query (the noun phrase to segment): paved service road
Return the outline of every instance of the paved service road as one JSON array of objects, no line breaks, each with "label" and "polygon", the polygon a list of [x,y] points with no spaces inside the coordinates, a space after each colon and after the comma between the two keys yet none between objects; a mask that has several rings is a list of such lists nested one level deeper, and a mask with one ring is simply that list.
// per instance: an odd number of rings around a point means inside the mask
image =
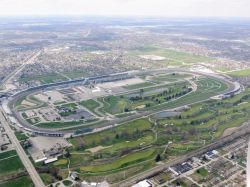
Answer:
[{"label": "paved service road", "polygon": [[26,67],[26,65],[34,63],[34,61],[41,53],[41,51],[39,51],[37,52],[30,57],[20,66],[4,78],[0,84],[4,89],[5,86],[8,82],[9,81],[14,77]]},{"label": "paved service road", "polygon": [[247,172],[246,170],[247,176],[247,187],[250,187],[250,140],[248,144],[247,159]]},{"label": "paved service road", "polygon": [[2,112],[2,108],[0,108],[0,121],[5,129],[5,130],[9,137],[17,152],[22,162],[30,176],[35,186],[36,187],[45,187],[44,183],[43,182],[40,177],[35,168],[31,162],[20,144],[11,128],[10,127],[3,113]]}]

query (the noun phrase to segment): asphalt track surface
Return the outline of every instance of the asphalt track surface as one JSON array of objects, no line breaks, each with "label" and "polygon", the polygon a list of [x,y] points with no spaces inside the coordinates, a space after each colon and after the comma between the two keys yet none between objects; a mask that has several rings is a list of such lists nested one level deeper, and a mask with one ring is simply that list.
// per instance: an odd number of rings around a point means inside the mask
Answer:
[{"label": "asphalt track surface", "polygon": [[[35,87],[29,90],[26,90],[14,95],[8,103],[9,109],[11,110],[12,114],[23,127],[28,129],[32,131],[37,131],[45,133],[58,133],[56,132],[63,133],[72,133],[76,130],[68,129],[70,130],[64,129],[46,129],[38,127],[35,126],[30,124],[20,116],[20,114],[16,111],[14,107],[14,103],[20,98],[27,95],[46,90],[49,90],[54,89],[60,87],[73,85],[77,83],[80,83],[82,81],[77,80],[77,82],[68,81],[63,83],[47,85]],[[158,107],[157,109],[153,109],[148,111],[141,111],[136,113],[136,114],[122,118],[116,118],[111,120],[107,122],[102,122],[102,127],[108,127],[112,128],[114,126],[122,124],[126,122],[149,116],[165,110],[166,106],[161,106],[163,107]],[[173,68],[175,69],[159,70],[155,70],[150,72],[159,72],[170,73],[177,72],[190,73],[198,75],[203,75],[209,77],[215,78],[221,80],[225,82],[229,85],[229,89],[223,91],[217,94],[218,95],[229,93],[235,89],[235,86],[231,80],[227,77],[221,76],[222,75],[212,74],[203,73],[191,72],[183,69],[179,69]],[[192,105],[196,103],[203,102],[210,99],[211,98],[207,98],[207,99],[202,100],[188,104],[188,105]],[[83,126],[77,126],[80,129],[85,127]],[[83,79],[82,82],[84,81]]]},{"label": "asphalt track surface", "polygon": [[[125,180],[113,186],[130,186],[135,183],[167,169],[171,165],[179,162],[196,155],[205,152],[210,149],[213,149],[226,143],[245,134],[250,132],[249,125],[247,127],[248,130],[246,130],[246,125],[231,135],[219,140],[212,144],[190,153],[176,159],[170,163],[165,163],[162,165],[156,167]],[[49,89],[54,89],[60,86],[67,86],[75,84],[76,82],[69,81],[62,83],[42,86],[28,90],[23,91],[12,97],[8,105],[13,115],[21,125],[32,130],[37,131],[48,133],[58,132],[58,129],[46,129],[36,127],[29,124],[16,112],[12,104],[21,97],[37,92]],[[0,119],[3,124],[13,143],[16,148],[17,152],[36,186],[43,187],[44,185],[40,177],[33,166],[10,127],[5,117],[1,111]],[[139,112],[131,116],[119,119],[114,119],[105,123],[101,126],[114,126],[118,124],[121,125],[126,122],[134,120],[155,114],[159,112],[163,111],[166,106],[161,107],[154,110]],[[203,75],[216,78],[222,80],[231,86],[226,90],[217,94],[219,95],[229,93],[235,90],[236,86],[227,77],[223,77],[218,75],[213,75],[204,73],[190,72],[196,74]],[[171,69],[173,70],[160,71],[165,73],[178,72],[189,72],[189,71],[177,69]],[[72,133],[73,131],[64,130],[60,132],[67,133]],[[207,98],[207,99],[199,101],[198,102],[202,102],[211,98]],[[77,83],[81,83],[80,79]],[[189,104],[195,104],[196,102]],[[84,80],[81,81],[84,82]]]}]

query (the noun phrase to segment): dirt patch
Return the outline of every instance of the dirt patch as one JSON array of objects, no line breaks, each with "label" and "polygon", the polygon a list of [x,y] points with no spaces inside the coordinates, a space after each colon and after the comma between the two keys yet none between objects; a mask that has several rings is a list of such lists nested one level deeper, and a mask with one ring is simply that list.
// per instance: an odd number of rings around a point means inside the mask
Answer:
[{"label": "dirt patch", "polygon": [[108,147],[100,146],[96,146],[98,147],[94,147],[89,149],[86,149],[92,153],[95,153],[106,148],[113,147],[111,146],[106,146]]},{"label": "dirt patch", "polygon": [[36,104],[28,101],[27,100],[23,100],[21,103],[21,105],[32,106],[36,106]]},{"label": "dirt patch", "polygon": [[223,136],[227,136],[233,133],[237,128],[238,127],[232,127],[234,128],[229,128],[224,131],[222,136],[225,137]]},{"label": "dirt patch", "polygon": [[161,56],[153,55],[140,55],[139,57],[147,60],[160,61],[167,59],[166,58]]}]

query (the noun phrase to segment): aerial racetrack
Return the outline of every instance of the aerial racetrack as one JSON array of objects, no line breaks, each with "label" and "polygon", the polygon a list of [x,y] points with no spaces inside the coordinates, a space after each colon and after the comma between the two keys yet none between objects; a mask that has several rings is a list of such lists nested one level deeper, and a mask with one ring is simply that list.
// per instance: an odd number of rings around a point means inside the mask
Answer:
[{"label": "aerial racetrack", "polygon": [[111,127],[117,124],[122,124],[127,121],[135,120],[144,116],[149,116],[165,110],[174,110],[192,105],[196,103],[208,100],[212,97],[227,93],[235,89],[235,85],[226,78],[221,76],[202,73],[196,73],[184,70],[178,70],[174,69],[159,73],[144,73],[141,75],[136,75],[137,78],[130,77],[127,79],[101,83],[96,86],[99,90],[94,87],[90,89],[88,84],[84,85],[79,84],[75,85],[65,84],[64,88],[61,85],[52,89],[49,87],[45,89],[43,88],[34,89],[18,94],[11,99],[8,104],[13,116],[17,119],[20,125],[27,129],[49,133],[49,132],[72,133],[87,133],[101,130],[106,127]]},{"label": "aerial racetrack", "polygon": [[[168,72],[140,74],[132,78],[109,82],[104,82],[94,85],[76,85],[45,90],[38,90],[15,98],[8,104],[18,117],[19,122],[24,122],[25,128],[29,128],[34,131],[41,131],[48,135],[60,133],[73,135],[67,139],[73,146],[69,149],[71,156],[67,159],[63,157],[49,166],[56,167],[63,173],[67,172],[67,167],[77,171],[79,175],[85,179],[96,180],[104,177],[110,184],[114,184],[151,168],[156,167],[159,160],[166,161],[174,157],[185,154],[209,144],[226,135],[228,130],[239,126],[249,118],[250,94],[248,89],[236,95],[231,94],[240,91],[236,84],[226,77],[201,73],[177,70]],[[51,121],[59,116],[61,121]],[[81,91],[86,94],[80,95]]]}]

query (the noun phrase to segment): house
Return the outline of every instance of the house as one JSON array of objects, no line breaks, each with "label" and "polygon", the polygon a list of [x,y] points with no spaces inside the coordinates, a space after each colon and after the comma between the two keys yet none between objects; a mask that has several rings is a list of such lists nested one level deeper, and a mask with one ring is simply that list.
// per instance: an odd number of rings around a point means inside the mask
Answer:
[{"label": "house", "polygon": [[78,174],[76,172],[72,172],[71,171],[70,176],[73,180],[78,180],[79,178]]}]

